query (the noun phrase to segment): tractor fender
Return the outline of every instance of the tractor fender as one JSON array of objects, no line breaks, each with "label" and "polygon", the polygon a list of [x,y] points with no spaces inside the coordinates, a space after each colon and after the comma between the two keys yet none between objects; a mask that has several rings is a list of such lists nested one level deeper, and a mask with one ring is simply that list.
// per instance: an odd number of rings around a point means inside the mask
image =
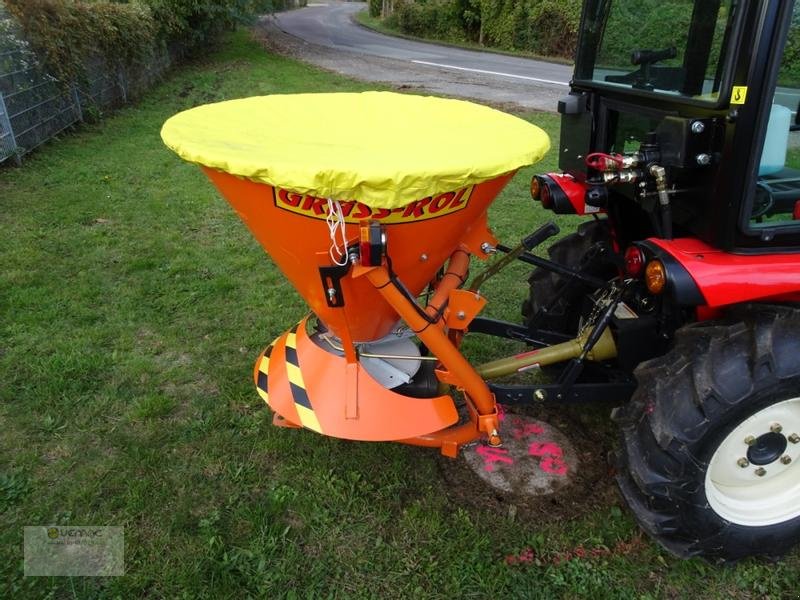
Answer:
[{"label": "tractor fender", "polygon": [[695,238],[681,238],[670,240],[650,238],[638,244],[652,257],[662,261],[667,271],[668,284],[678,304],[685,305],[706,306],[714,308],[755,301],[800,302],[800,253],[736,254],[716,249]]}]

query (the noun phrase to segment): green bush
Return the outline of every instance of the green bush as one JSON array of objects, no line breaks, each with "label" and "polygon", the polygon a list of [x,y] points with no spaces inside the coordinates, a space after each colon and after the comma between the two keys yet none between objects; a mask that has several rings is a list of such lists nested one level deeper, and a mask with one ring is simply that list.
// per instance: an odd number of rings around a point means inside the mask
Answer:
[{"label": "green bush", "polygon": [[287,7],[291,0],[119,0],[115,2],[75,0],[5,0],[6,8],[19,21],[27,38],[52,75],[64,82],[81,80],[86,59],[99,53],[109,64],[130,66],[148,62],[156,50],[168,45],[176,44],[189,52],[206,47],[221,31],[235,27],[238,23],[249,22],[260,14]]},{"label": "green bush", "polygon": [[6,8],[19,22],[29,42],[52,75],[63,82],[77,81],[82,77],[86,58],[99,52],[108,63],[129,65],[150,60],[156,41],[156,27],[151,14],[147,7],[137,4],[122,4],[106,2],[85,3],[62,0],[5,0]]},{"label": "green bush", "polygon": [[456,8],[456,4],[450,0],[421,0],[416,2],[409,0],[396,0],[393,13],[389,18],[389,25],[393,24],[402,31],[410,34],[423,36],[427,35],[443,39],[461,39],[463,35],[463,27]]},{"label": "green bush", "polygon": [[369,0],[368,4],[369,12],[370,16],[375,17],[380,17],[382,12],[382,0]]},{"label": "green bush", "polygon": [[397,0],[394,13],[386,23],[408,34],[445,39],[475,42],[502,49],[527,51],[545,55],[572,57],[577,40],[581,4],[578,0]]},{"label": "green bush", "polygon": [[232,28],[238,24],[251,21],[256,15],[286,8],[289,3],[285,0],[133,0],[148,6],[159,29],[159,38],[174,42],[179,42],[191,49],[199,47],[215,37],[221,31]]},{"label": "green bush", "polygon": [[535,52],[545,55],[567,57],[572,58],[577,44],[582,4],[579,0],[543,0],[530,7],[529,20]]},{"label": "green bush", "polygon": [[492,10],[486,13],[484,19],[485,40],[491,45],[506,49],[519,49],[533,51],[533,47],[530,43],[530,34],[526,17],[528,3],[522,3],[511,0],[504,0],[493,4]]}]

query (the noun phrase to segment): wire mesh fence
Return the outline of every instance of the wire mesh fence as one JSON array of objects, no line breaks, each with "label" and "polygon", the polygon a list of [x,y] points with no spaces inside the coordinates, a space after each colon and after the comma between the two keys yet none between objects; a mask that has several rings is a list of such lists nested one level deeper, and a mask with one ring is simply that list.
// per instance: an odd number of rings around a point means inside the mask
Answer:
[{"label": "wire mesh fence", "polygon": [[0,163],[11,160],[19,163],[24,155],[78,122],[99,116],[103,110],[120,106],[148,87],[171,66],[173,53],[166,49],[156,52],[148,64],[133,69],[109,64],[99,56],[88,59],[85,66],[86,78],[78,83],[66,84],[48,75],[22,35],[18,26],[0,1]]}]

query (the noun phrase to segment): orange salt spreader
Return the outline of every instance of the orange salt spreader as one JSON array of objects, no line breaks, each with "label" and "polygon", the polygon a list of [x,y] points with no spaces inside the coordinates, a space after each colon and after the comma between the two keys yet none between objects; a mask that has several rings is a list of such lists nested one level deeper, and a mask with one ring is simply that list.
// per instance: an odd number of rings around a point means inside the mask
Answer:
[{"label": "orange salt spreader", "polygon": [[[440,448],[445,455],[455,456],[459,446],[485,435],[490,444],[499,444],[497,406],[485,380],[458,350],[461,337],[486,302],[478,293],[462,289],[471,255],[484,260],[497,242],[487,226],[487,209],[518,168],[538,161],[550,147],[544,131],[511,115],[464,101],[381,92],[264,96],[200,106],[171,117],[162,128],[162,140],[183,159],[199,164],[313,311],[270,344],[255,362],[254,377],[258,392],[274,412],[276,425],[305,427],[326,435],[355,440],[390,440]],[[468,411],[462,423],[450,390],[461,392]],[[424,307],[417,299],[428,287],[429,295]]]}]

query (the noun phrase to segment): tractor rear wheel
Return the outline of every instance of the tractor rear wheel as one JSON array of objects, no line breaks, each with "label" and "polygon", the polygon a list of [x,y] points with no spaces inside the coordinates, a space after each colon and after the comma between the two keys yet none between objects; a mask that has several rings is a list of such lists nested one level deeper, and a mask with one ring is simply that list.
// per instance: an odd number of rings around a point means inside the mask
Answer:
[{"label": "tractor rear wheel", "polygon": [[622,446],[618,456],[618,485],[642,528],[665,547],[680,557],[699,556],[718,562],[734,561],[748,556],[779,557],[800,540],[800,311],[789,306],[759,306],[738,307],[725,323],[698,323],[678,330],[671,352],[641,364],[634,373],[640,385],[629,404],[615,411],[614,417],[622,426]]},{"label": "tractor rear wheel", "polygon": [[[572,335],[577,332],[581,318],[591,305],[589,297],[593,289],[578,281],[570,281],[565,277],[545,269],[535,268],[529,277],[529,296],[522,304],[523,323],[530,329],[543,329]],[[607,278],[613,277],[614,271],[603,259],[604,242],[608,242],[610,238],[608,225],[605,219],[582,223],[577,230],[551,245],[548,250],[550,260],[559,264],[576,269],[581,269],[591,275]]]}]

